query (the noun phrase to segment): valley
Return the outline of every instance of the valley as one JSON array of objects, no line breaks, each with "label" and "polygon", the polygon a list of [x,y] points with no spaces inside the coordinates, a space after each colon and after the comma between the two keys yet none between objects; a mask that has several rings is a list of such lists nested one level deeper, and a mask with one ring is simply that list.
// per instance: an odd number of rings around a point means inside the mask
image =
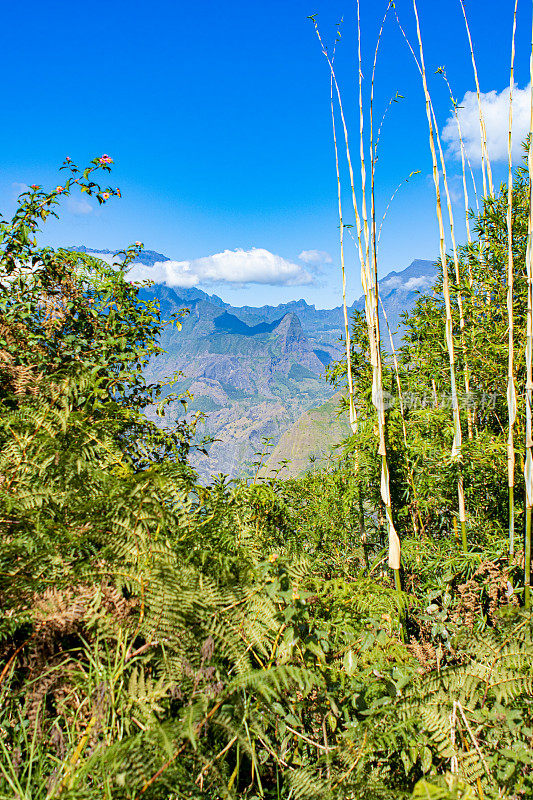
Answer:
[{"label": "valley", "polygon": [[[169,392],[188,396],[187,413],[201,412],[205,417],[199,427],[199,437],[211,439],[206,446],[207,454],[195,453],[190,460],[202,482],[208,482],[211,476],[222,473],[234,478],[248,476],[255,471],[256,454],[265,451],[270,470],[279,468],[280,461],[287,460],[295,463],[285,467],[289,475],[304,471],[312,458],[321,457],[350,432],[347,423],[336,414],[335,388],[326,381],[325,371],[328,364],[341,357],[344,326],[342,307],[319,309],[302,299],[276,306],[268,305],[235,307],[197,288],[173,287],[158,283],[140,290],[142,299],[159,301],[163,320],[188,308],[180,330],[173,326],[166,327],[161,342],[166,352],[155,360],[145,374],[150,382],[180,373]],[[401,342],[401,314],[412,308],[418,294],[431,286],[435,277],[435,268],[431,261],[416,260],[404,270],[390,273],[380,281],[381,297],[396,344]],[[169,259],[156,251],[144,250],[137,262],[149,267]],[[179,398],[168,403],[166,420],[182,417],[185,409]],[[113,252],[76,247],[109,261],[113,259]],[[389,347],[386,321],[381,316],[383,347]],[[349,313],[364,309],[364,301],[361,297],[350,306]],[[148,415],[159,424],[164,424],[153,409]],[[310,430],[316,438],[316,446],[309,442]]]}]

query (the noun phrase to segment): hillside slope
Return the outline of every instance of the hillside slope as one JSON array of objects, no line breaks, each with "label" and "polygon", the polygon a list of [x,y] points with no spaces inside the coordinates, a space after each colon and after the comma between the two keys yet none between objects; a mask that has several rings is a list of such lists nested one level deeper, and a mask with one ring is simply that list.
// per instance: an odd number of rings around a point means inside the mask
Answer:
[{"label": "hillside slope", "polygon": [[337,445],[351,434],[346,413],[338,414],[341,393],[339,392],[318,407],[305,411],[292,426],[284,432],[260,472],[260,477],[271,477],[279,471],[280,477],[296,477],[314,466],[321,466],[330,457]]}]

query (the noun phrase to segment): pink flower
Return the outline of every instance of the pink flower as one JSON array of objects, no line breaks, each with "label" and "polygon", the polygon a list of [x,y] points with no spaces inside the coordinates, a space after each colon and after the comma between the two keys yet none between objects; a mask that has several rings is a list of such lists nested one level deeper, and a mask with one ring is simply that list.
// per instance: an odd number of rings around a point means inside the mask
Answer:
[{"label": "pink flower", "polygon": [[68,155],[65,159],[66,162],[70,162],[72,160]]},{"label": "pink flower", "polygon": [[105,200],[109,199],[110,195],[108,192],[104,192],[102,195],[103,199]]},{"label": "pink flower", "polygon": [[56,189],[56,191],[58,194],[63,192],[64,191],[64,187],[60,186],[57,186]]},{"label": "pink flower", "polygon": [[115,193],[116,191],[116,195],[120,198],[121,198],[121,192],[119,188],[116,188]]},{"label": "pink flower", "polygon": [[113,162],[113,160],[109,155],[105,154],[104,154],[100,157],[99,161],[101,165],[109,164]]},{"label": "pink flower", "polygon": [[38,185],[34,185],[36,184],[30,186],[32,187],[29,187],[35,190],[39,189],[41,187]]},{"label": "pink flower", "polygon": [[139,247],[142,246],[142,242],[138,241],[136,241],[135,244],[135,246]]}]

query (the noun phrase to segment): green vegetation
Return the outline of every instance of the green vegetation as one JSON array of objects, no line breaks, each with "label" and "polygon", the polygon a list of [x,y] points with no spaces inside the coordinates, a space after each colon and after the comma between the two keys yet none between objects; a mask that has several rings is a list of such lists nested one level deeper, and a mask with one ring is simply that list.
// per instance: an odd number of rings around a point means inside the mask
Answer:
[{"label": "green vegetation", "polygon": [[306,367],[302,365],[298,364],[292,364],[287,378],[293,379],[297,381],[308,378],[309,379],[316,379],[316,374]]},{"label": "green vegetation", "polygon": [[[532,620],[523,607],[523,549],[508,559],[505,399],[506,384],[506,187],[487,201],[475,225],[485,244],[482,254],[475,243],[460,250],[460,269],[473,283],[450,288],[452,314],[458,318],[457,292],[462,292],[472,397],[461,396],[461,423],[471,413],[474,437],[463,443],[462,462],[467,509],[468,551],[463,553],[455,522],[458,466],[449,456],[453,430],[448,399],[449,362],[444,342],[442,278],[405,319],[406,337],[396,361],[381,352],[391,497],[395,524],[402,541],[402,591],[398,591],[386,566],[387,527],[383,506],[366,321],[357,314],[351,331],[353,388],[359,428],[335,465],[297,479],[229,482],[221,476],[202,488],[186,463],[195,428],[180,421],[165,429],[148,422],[142,411],[156,404],[161,415],[170,401],[167,384],[146,385],[142,367],[157,354],[162,325],[157,303],[140,301],[138,287],[125,281],[125,266],[112,268],[86,254],[37,247],[37,224],[53,211],[59,194],[72,190],[72,182],[50,194],[36,187],[22,197],[14,220],[2,223],[2,279],[0,283],[1,467],[0,638],[0,798],[210,798],[488,798],[526,798],[533,790]],[[514,312],[518,385],[522,385],[527,296],[524,269],[529,193],[528,172],[519,168],[514,177],[513,225],[515,273]],[[109,165],[96,158],[83,174],[69,163],[73,181],[107,199],[94,180],[94,172]],[[515,440],[524,438],[524,408],[518,403]],[[454,325],[457,370],[463,367],[459,324]],[[331,366],[331,379],[344,385],[346,363]],[[524,499],[516,492],[517,529],[524,519]],[[126,264],[137,250],[125,250]]]},{"label": "green vegetation", "polygon": [[235,400],[241,400],[246,399],[249,397],[246,392],[238,388],[232,386],[220,380],[220,384],[222,388],[226,393],[230,399]]},{"label": "green vegetation", "polygon": [[303,413],[297,421],[284,432],[268,457],[260,473],[261,477],[271,477],[276,474],[282,477],[296,477],[302,475],[310,469],[323,468],[332,456],[332,452],[338,454],[341,444],[351,433],[346,413],[338,413],[342,395],[340,392],[319,406]]},{"label": "green vegetation", "polygon": [[222,406],[218,405],[212,398],[208,396],[199,395],[195,396],[192,402],[194,409],[202,413],[221,410]]},{"label": "green vegetation", "polygon": [[[185,400],[191,379],[178,374],[149,385],[145,377],[163,351],[160,343],[169,325],[180,328],[180,314],[163,321],[157,300],[125,277],[142,244],[126,249],[113,268],[87,254],[39,247],[39,227],[75,187],[104,203],[119,190],[101,188],[96,175],[110,170],[111,158],[102,155],[81,172],[68,158],[63,165],[69,178],[50,193],[37,186],[21,196],[14,219],[0,222],[0,731],[0,799],[35,800],[179,800],[189,798],[252,800],[409,800],[519,800],[533,795],[533,622],[529,605],[533,482],[531,417],[533,342],[533,145],[529,141],[528,164],[510,172],[509,186],[493,187],[480,105],[484,191],[479,214],[471,219],[467,244],[447,255],[439,183],[447,180],[425,70],[419,25],[419,66],[425,95],[442,252],[435,286],[404,316],[404,345],[390,355],[383,349],[380,328],[374,177],[376,149],[370,99],[370,187],[361,156],[361,200],[359,204],[332,53],[322,47],[330,68],[342,253],[344,226],[334,97],[341,111],[366,305],[349,323],[346,305],[346,359],[329,367],[329,378],[341,393],[351,428],[340,457],[297,478],[261,478],[265,453],[258,458],[253,478],[234,482],[219,474],[203,487],[190,464],[198,417],[167,424],[166,414]],[[294,369],[275,384],[282,395],[311,381],[305,369]],[[360,80],[360,144],[365,153],[363,100]],[[220,333],[212,337],[219,353],[231,347]]]}]

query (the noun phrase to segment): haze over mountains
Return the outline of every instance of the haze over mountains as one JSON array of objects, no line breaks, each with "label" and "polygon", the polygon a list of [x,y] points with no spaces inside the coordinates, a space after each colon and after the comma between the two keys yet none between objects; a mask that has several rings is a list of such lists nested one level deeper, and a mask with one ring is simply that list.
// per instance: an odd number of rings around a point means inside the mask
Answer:
[{"label": "haze over mountains", "polygon": [[[183,373],[172,388],[172,392],[188,392],[194,397],[189,403],[189,411],[202,411],[206,416],[201,433],[216,438],[209,448],[209,456],[199,455],[193,457],[193,464],[203,480],[221,472],[233,476],[250,474],[256,453],[263,449],[263,438],[269,438],[271,450],[287,429],[299,430],[298,421],[302,414],[328,401],[336,391],[325,379],[325,366],[341,356],[340,338],[345,334],[342,306],[332,309],[319,309],[302,299],[275,306],[235,307],[200,289],[155,284],[140,291],[144,300],[158,298],[164,320],[185,308],[189,309],[180,331],[171,326],[166,328],[161,342],[167,353],[156,359],[145,374],[149,380],[158,380],[179,371]],[[430,289],[435,277],[433,262],[416,260],[404,271],[391,273],[379,282],[381,294],[392,332],[400,326],[400,315],[412,307],[419,291]],[[162,254],[144,250],[137,261],[147,267],[168,259]],[[323,413],[317,439],[316,453],[322,452],[325,427]],[[305,452],[313,456],[309,433],[311,416],[301,428],[306,431]],[[169,403],[170,418],[184,414],[181,402]],[[113,252],[74,248],[112,261]],[[363,310],[365,301],[361,297],[348,311]],[[291,452],[298,452],[298,443],[291,433]],[[332,404],[326,406],[331,417]]]}]

